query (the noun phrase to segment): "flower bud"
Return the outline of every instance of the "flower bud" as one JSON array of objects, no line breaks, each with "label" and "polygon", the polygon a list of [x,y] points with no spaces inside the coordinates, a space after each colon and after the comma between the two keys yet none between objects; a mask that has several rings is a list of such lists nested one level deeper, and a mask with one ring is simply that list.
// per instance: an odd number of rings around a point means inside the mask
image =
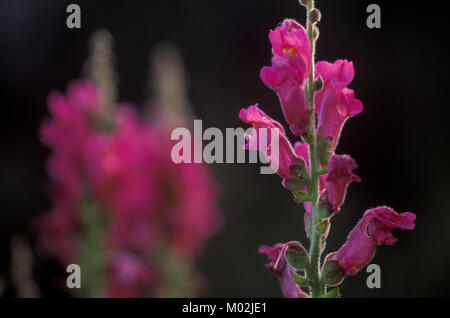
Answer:
[{"label": "flower bud", "polygon": [[304,247],[297,242],[291,242],[286,244],[286,247],[285,254],[287,262],[293,267],[299,270],[305,269],[309,264],[309,260],[307,252]]},{"label": "flower bud", "polygon": [[316,8],[315,8],[309,12],[309,18],[310,22],[314,24],[315,23],[320,22],[321,16],[321,12]]},{"label": "flower bud", "polygon": [[300,5],[302,5],[306,7],[308,7],[308,5],[311,0],[299,0]]},{"label": "flower bud", "polygon": [[333,257],[336,253],[332,253],[328,254],[325,260],[324,264],[322,268],[322,275],[321,273],[322,281],[328,286],[336,286],[340,284],[343,280],[345,276],[345,269],[340,266],[338,262],[339,261],[334,260]]}]

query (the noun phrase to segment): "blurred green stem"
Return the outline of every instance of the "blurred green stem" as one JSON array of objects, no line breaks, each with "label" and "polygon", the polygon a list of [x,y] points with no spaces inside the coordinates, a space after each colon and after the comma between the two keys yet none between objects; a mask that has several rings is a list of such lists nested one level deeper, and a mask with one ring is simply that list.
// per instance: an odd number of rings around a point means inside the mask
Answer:
[{"label": "blurred green stem", "polygon": [[104,241],[105,216],[95,202],[89,198],[85,198],[81,204],[82,216],[82,234],[79,255],[79,263],[81,270],[81,285],[80,296],[84,297],[95,298],[104,297],[105,293],[105,275],[106,271],[105,262],[105,250],[103,245]]}]

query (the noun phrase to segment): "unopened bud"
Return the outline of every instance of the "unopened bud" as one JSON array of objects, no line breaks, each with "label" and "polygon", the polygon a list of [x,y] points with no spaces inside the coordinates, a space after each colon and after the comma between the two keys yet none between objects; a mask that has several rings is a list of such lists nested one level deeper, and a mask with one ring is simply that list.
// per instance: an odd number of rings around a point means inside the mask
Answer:
[{"label": "unopened bud", "polygon": [[315,8],[309,12],[309,18],[310,22],[314,24],[315,23],[320,22],[321,16],[321,12],[316,8]]},{"label": "unopened bud", "polygon": [[308,7],[309,3],[311,0],[299,0],[299,3],[304,6],[307,7]]}]

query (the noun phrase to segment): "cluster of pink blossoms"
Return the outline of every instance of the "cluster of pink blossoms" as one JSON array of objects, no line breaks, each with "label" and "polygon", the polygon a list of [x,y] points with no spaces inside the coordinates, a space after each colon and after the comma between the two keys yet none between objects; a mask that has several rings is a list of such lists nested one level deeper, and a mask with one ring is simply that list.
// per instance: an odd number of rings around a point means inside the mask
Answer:
[{"label": "cluster of pink blossoms", "polygon": [[[355,98],[353,90],[347,87],[353,79],[354,73],[353,63],[346,60],[338,60],[333,63],[322,61],[315,65],[314,77],[313,104],[309,106],[306,89],[312,57],[311,42],[304,28],[294,20],[287,19],[269,34],[273,50],[272,66],[262,67],[260,75],[264,83],[277,92],[286,119],[293,134],[303,138],[303,142],[298,141],[292,147],[281,124],[272,119],[255,105],[241,110],[239,116],[244,122],[253,125],[254,130],[279,128],[279,166],[278,173],[281,177],[284,188],[292,192],[297,201],[302,202],[305,208],[305,227],[309,239],[316,233],[320,234],[321,254],[329,229],[329,222],[332,216],[338,213],[345,198],[348,185],[353,181],[359,182],[360,178],[352,172],[358,166],[349,155],[334,154],[342,128],[347,119],[361,112],[363,108],[361,101]],[[337,251],[327,256],[321,273],[321,284],[332,287],[338,285],[346,275],[355,274],[371,260],[378,245],[383,244],[392,245],[396,240],[392,235],[392,229],[410,230],[414,228],[415,215],[408,212],[399,214],[387,207],[378,207],[367,211],[348,237],[347,242]],[[283,293],[287,297],[310,297],[302,288],[311,288],[314,275],[308,275],[310,261],[304,248],[297,241],[284,244],[277,244],[273,247],[261,246],[260,252],[266,254],[273,261],[265,266],[279,277]],[[317,201],[313,202],[309,189],[313,189],[313,177],[318,178],[316,186],[318,192]],[[311,173],[311,155],[318,156],[318,171]],[[318,224],[313,224],[313,207],[315,203],[320,219]],[[301,270],[305,270],[308,279],[303,279],[298,275]],[[301,259],[307,258],[302,266],[292,266]],[[316,149],[314,154],[310,154],[311,145]]]},{"label": "cluster of pink blossoms", "polygon": [[[82,250],[82,237],[87,221],[86,213],[101,213],[105,218],[104,235],[97,243],[104,247],[106,285],[105,296],[116,297],[141,297],[157,295],[165,286],[162,264],[158,252],[171,253],[180,259],[191,260],[201,251],[208,238],[218,229],[220,218],[217,208],[216,187],[204,165],[184,164],[174,164],[170,158],[170,145],[166,142],[170,127],[165,127],[141,120],[133,107],[129,105],[117,105],[112,119],[106,124],[105,109],[101,107],[102,97],[95,85],[84,81],[76,81],[70,85],[66,96],[60,93],[53,93],[49,96],[48,105],[51,116],[41,127],[41,138],[43,143],[52,149],[47,168],[50,178],[49,188],[52,202],[52,211],[36,221],[39,245],[46,254],[56,258],[64,266],[78,261]],[[99,209],[82,211],[85,200],[96,205]]]}]

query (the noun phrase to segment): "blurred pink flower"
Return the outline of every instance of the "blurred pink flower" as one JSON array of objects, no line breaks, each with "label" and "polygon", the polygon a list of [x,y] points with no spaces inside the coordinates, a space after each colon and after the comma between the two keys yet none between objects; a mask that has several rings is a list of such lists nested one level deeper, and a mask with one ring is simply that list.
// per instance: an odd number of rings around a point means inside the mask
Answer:
[{"label": "blurred pink flower", "polygon": [[156,285],[150,284],[151,278],[163,264],[157,262],[161,249],[187,259],[192,259],[200,253],[208,238],[218,230],[220,225],[220,214],[217,207],[217,188],[204,165],[173,164],[170,157],[170,140],[168,135],[172,127],[141,120],[133,106],[127,105],[118,105],[115,110],[110,129],[100,129],[99,123],[105,119],[100,111],[101,97],[92,83],[77,81],[70,85],[66,96],[59,93],[52,93],[49,98],[49,109],[51,118],[41,126],[41,139],[52,151],[48,166],[50,181],[50,193],[53,207],[51,213],[43,215],[35,223],[39,235],[38,244],[44,252],[60,261],[63,266],[76,261],[82,236],[82,200],[93,200],[94,204],[99,206],[99,211],[89,211],[89,213],[104,213],[106,217],[106,250],[108,270],[107,294],[116,297],[143,296],[156,292],[151,290]]},{"label": "blurred pink flower", "polygon": [[169,239],[172,246],[178,255],[187,258],[198,255],[203,249],[207,239],[218,231],[221,225],[221,218],[217,207],[218,191],[217,185],[213,182],[208,173],[207,167],[202,164],[195,164],[181,163],[173,166],[167,179],[172,179],[172,199],[169,203],[168,211]]},{"label": "blurred pink flower", "polygon": [[134,249],[140,251],[147,251],[156,243],[158,228],[157,221],[163,198],[161,183],[162,171],[160,166],[165,164],[159,151],[161,142],[155,132],[151,128],[141,124],[137,115],[131,106],[120,106],[117,111],[116,124],[113,132],[101,132],[94,134],[86,144],[84,158],[87,180],[97,199],[110,215],[109,242],[112,246]]},{"label": "blurred pink flower", "polygon": [[107,297],[119,298],[142,297],[156,296],[151,294],[151,291],[157,288],[150,288],[150,286],[157,284],[157,280],[156,273],[152,272],[146,263],[139,257],[137,257],[130,253],[122,251],[112,251],[108,257],[107,282]]}]

